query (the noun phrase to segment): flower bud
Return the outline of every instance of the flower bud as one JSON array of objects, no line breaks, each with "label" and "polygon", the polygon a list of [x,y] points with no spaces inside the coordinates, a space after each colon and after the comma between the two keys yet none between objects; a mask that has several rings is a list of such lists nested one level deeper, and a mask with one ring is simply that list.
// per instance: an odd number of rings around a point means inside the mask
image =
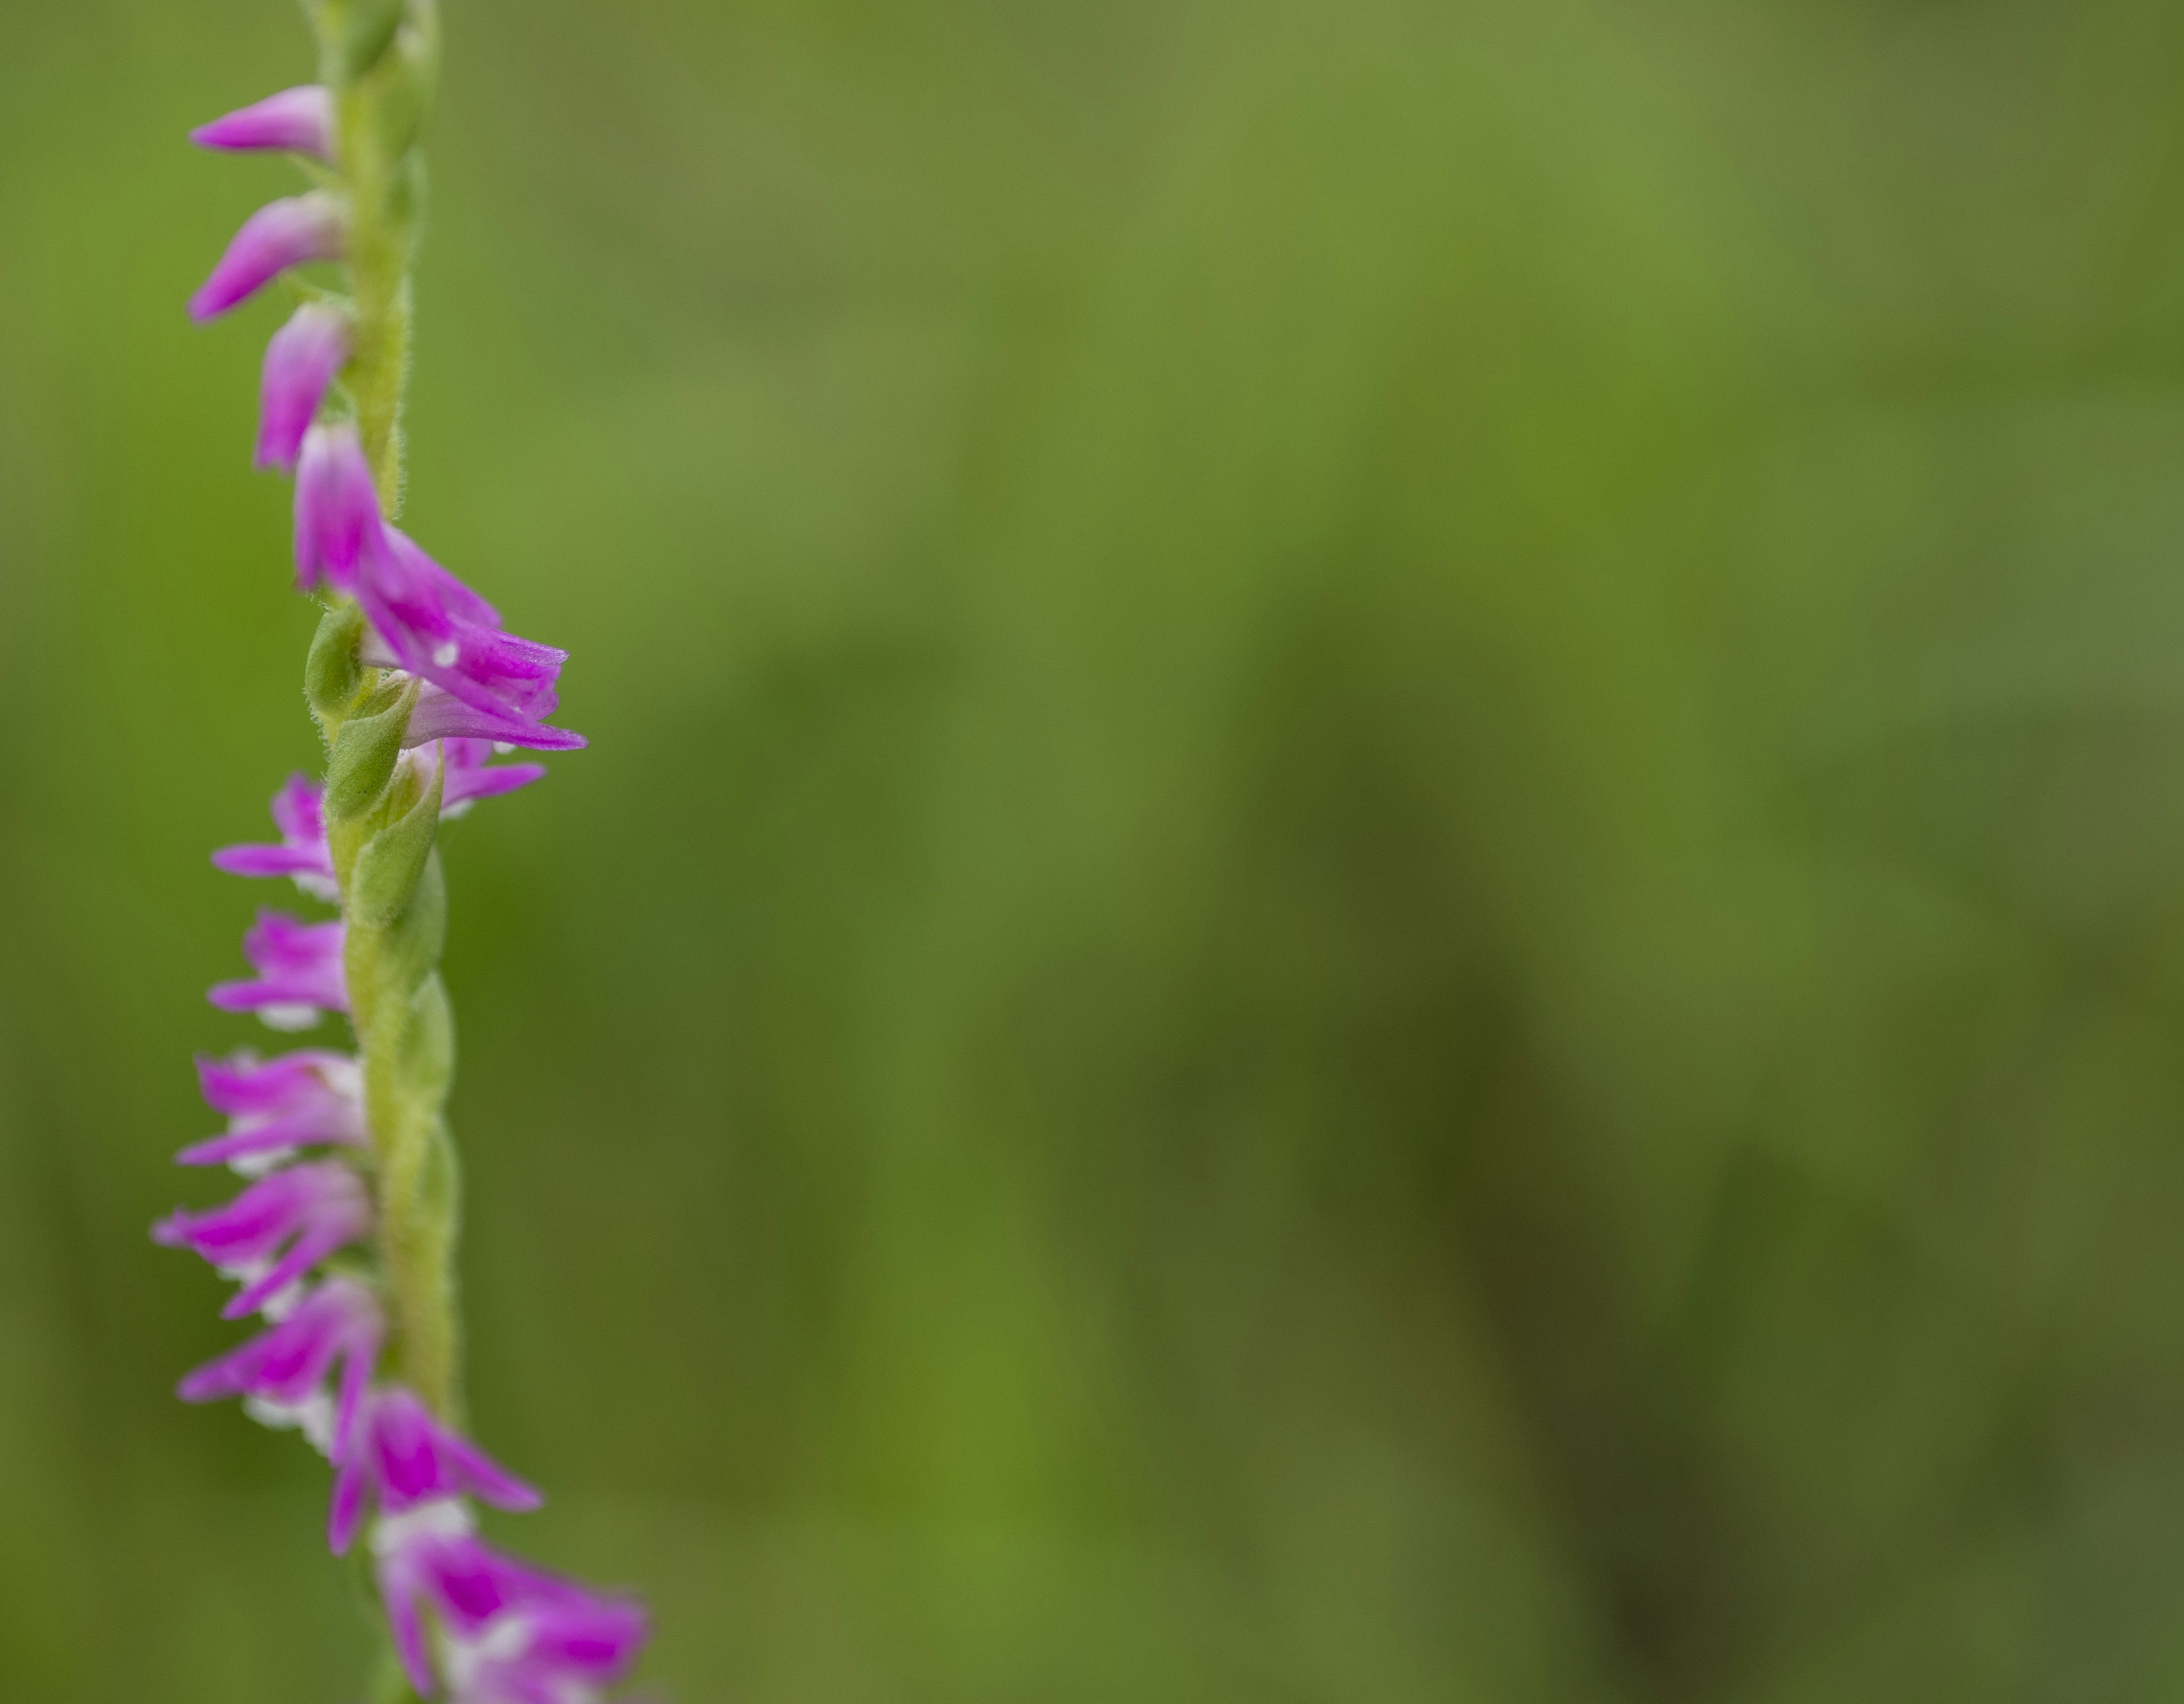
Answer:
[{"label": "flower bud", "polygon": [[287,89],[192,131],[190,139],[201,147],[225,152],[283,151],[302,154],[331,164],[335,156],[332,99],[326,88],[314,85]]},{"label": "flower bud", "polygon": [[294,551],[299,589],[309,590],[323,581],[340,592],[354,592],[364,560],[380,548],[382,525],[372,472],[354,426],[344,421],[310,427],[303,436],[298,460],[294,510]]},{"label": "flower bud", "polygon": [[349,359],[353,338],[348,315],[338,306],[315,301],[301,307],[268,343],[262,370],[259,427],[254,464],[260,469],[294,470],[304,440],[329,386]]},{"label": "flower bud", "polygon": [[339,198],[323,191],[270,203],[246,220],[203,286],[190,299],[191,317],[202,322],[231,309],[288,268],[311,261],[338,258],[344,249],[345,220]]}]

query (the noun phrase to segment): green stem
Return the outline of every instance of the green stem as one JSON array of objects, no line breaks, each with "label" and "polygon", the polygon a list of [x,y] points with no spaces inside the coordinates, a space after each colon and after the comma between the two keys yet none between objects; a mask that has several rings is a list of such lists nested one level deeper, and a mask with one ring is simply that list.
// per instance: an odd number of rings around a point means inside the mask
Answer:
[{"label": "green stem", "polygon": [[432,92],[437,54],[437,11],[430,0],[332,0],[320,12],[321,54],[327,85],[336,92],[337,144],[350,201],[347,257],[354,316],[354,348],[346,380],[356,406],[359,430],[389,519],[399,515],[403,493],[402,409],[409,370],[412,304],[410,276],[422,210],[423,164],[415,140]]},{"label": "green stem", "polygon": [[[344,599],[327,614],[307,671],[307,692],[330,751],[326,824],[346,920],[345,972],[360,1055],[376,1183],[379,1259],[398,1375],[449,1423],[460,1422],[460,1338],[454,1266],[459,1201],[456,1156],[444,1115],[454,1060],[452,1017],[437,967],[445,933],[445,888],[432,843],[439,810],[438,785],[396,761],[412,698],[391,693],[378,673],[354,664],[361,617]],[[421,214],[422,161],[416,144],[437,59],[437,16],[432,0],[312,0],[325,81],[335,95],[339,164],[348,203],[347,260],[353,309],[353,353],[344,379],[387,515],[398,513],[403,487],[402,411],[410,359],[412,263]]]}]

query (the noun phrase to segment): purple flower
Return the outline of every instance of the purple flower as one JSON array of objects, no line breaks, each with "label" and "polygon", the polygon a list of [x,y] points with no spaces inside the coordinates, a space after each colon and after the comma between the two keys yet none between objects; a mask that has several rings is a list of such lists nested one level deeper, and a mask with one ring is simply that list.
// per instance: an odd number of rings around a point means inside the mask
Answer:
[{"label": "purple flower", "polygon": [[289,876],[305,894],[330,903],[338,902],[339,895],[320,812],[321,789],[302,774],[291,776],[270,801],[270,815],[281,838],[278,845],[246,844],[220,849],[211,855],[214,866],[226,872],[250,877]]},{"label": "purple flower", "polygon": [[[182,1400],[198,1403],[241,1395],[253,1417],[270,1426],[298,1426],[320,1452],[339,1460],[346,1452],[385,1333],[384,1316],[374,1295],[356,1280],[338,1277],[327,1279],[300,1300],[269,1330],[183,1378],[176,1392]],[[323,1382],[337,1362],[342,1367],[337,1398],[327,1395]]]},{"label": "purple flower", "polygon": [[544,777],[545,766],[534,763],[493,765],[489,762],[495,751],[492,742],[481,738],[445,738],[439,742],[443,771],[442,817],[453,818],[467,811],[474,801],[511,792]]},{"label": "purple flower", "polygon": [[316,1145],[365,1146],[368,1140],[359,1065],[350,1055],[320,1050],[302,1050],[264,1062],[245,1051],[223,1061],[200,1056],[197,1063],[204,1100],[229,1117],[227,1133],[185,1149],[176,1156],[178,1163],[197,1165],[227,1163],[247,1176],[260,1175],[289,1158],[296,1148]]},{"label": "purple flower", "polygon": [[475,740],[501,745],[545,750],[579,749],[588,744],[585,738],[572,732],[509,716],[477,710],[437,687],[427,683],[421,691],[403,741],[405,747],[416,747],[435,739]]},{"label": "purple flower", "polygon": [[532,722],[551,713],[559,703],[554,687],[568,653],[500,631],[498,611],[396,528],[385,527],[381,535],[385,549],[370,561],[356,587],[377,640],[365,660],[401,668],[421,677],[480,711]]},{"label": "purple flower", "polygon": [[[624,1676],[649,1634],[646,1613],[638,1604],[593,1596],[574,1586],[534,1584],[516,1607],[485,1623],[473,1640],[450,1639],[446,1658],[451,1694],[463,1704],[585,1704]],[[525,1570],[533,1583],[548,1579],[536,1571]]]},{"label": "purple flower", "polygon": [[191,317],[202,322],[231,309],[287,268],[310,261],[337,258],[344,248],[344,222],[341,202],[327,192],[315,192],[269,203],[245,221],[207,280],[190,300]]},{"label": "purple flower", "polygon": [[342,309],[326,303],[310,303],[302,306],[270,341],[262,368],[259,428],[254,459],[256,467],[294,470],[304,439],[330,384],[348,362],[352,350],[352,330],[348,315]]},{"label": "purple flower", "polygon": [[246,1287],[223,1308],[223,1318],[243,1317],[303,1278],[315,1264],[365,1235],[370,1225],[370,1205],[363,1183],[348,1165],[330,1160],[289,1167],[261,1179],[227,1205],[198,1214],[181,1209],[153,1227],[153,1239],[165,1246],[190,1246],[226,1275],[243,1281]]},{"label": "purple flower", "polygon": [[593,1594],[577,1584],[499,1553],[473,1537],[466,1510],[455,1502],[423,1505],[409,1516],[382,1522],[374,1540],[382,1591],[404,1672],[421,1696],[435,1696],[435,1673],[426,1647],[426,1612],[429,1611],[443,1634],[443,1672],[455,1704],[582,1704],[623,1677],[646,1641],[649,1628],[641,1606]]},{"label": "purple flower", "polygon": [[314,85],[287,89],[214,120],[191,132],[191,140],[202,147],[223,151],[287,151],[307,155],[332,164],[334,122],[332,97],[326,88]]},{"label": "purple flower", "polygon": [[374,477],[354,426],[346,421],[309,427],[302,440],[298,460],[294,511],[294,550],[299,590],[311,590],[323,580],[338,592],[354,593],[360,566],[368,553],[376,551],[382,528]]},{"label": "purple flower", "polygon": [[[294,543],[299,587],[309,590],[323,582],[358,599],[371,626],[359,654],[368,665],[403,670],[428,682],[405,743],[413,747],[439,738],[480,738],[547,749],[576,749],[587,743],[580,736],[538,726],[559,705],[554,684],[567,653],[502,631],[495,608],[382,517],[371,471],[354,426],[341,422],[310,427],[303,437],[297,471]],[[426,708],[437,695],[454,701],[447,708]]]},{"label": "purple flower", "polygon": [[281,911],[262,908],[243,941],[244,954],[259,974],[254,981],[218,983],[209,991],[209,1000],[221,1010],[240,1012],[255,1011],[270,1027],[290,1031],[312,1027],[323,1011],[347,1012],[348,1005],[343,971],[343,925],[339,922],[309,925]]},{"label": "purple flower", "polygon": [[469,1495],[504,1509],[521,1512],[538,1508],[544,1500],[535,1489],[502,1468],[473,1444],[439,1424],[418,1397],[402,1386],[390,1386],[373,1394],[354,1447],[342,1456],[329,1517],[329,1543],[337,1554],[348,1551],[368,1497],[374,1495],[382,1515],[398,1515],[424,1503]]}]

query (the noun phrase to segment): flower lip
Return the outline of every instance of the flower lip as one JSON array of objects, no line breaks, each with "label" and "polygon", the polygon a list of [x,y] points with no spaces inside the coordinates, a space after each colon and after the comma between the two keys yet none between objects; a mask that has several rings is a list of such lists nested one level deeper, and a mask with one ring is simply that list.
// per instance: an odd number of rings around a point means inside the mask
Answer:
[{"label": "flower lip", "polygon": [[480,710],[430,683],[421,689],[402,743],[410,748],[442,738],[482,740],[543,750],[569,750],[586,748],[588,740],[574,732],[507,715]]},{"label": "flower lip", "polygon": [[191,132],[191,140],[199,146],[222,152],[284,151],[304,154],[331,164],[334,156],[334,117],[332,94],[324,86],[309,85],[287,89],[202,125]]},{"label": "flower lip", "polygon": [[229,311],[289,268],[311,261],[338,258],[344,248],[345,220],[339,199],[326,191],[275,201],[259,209],[240,228],[209,276],[190,300],[191,317],[202,322]]}]

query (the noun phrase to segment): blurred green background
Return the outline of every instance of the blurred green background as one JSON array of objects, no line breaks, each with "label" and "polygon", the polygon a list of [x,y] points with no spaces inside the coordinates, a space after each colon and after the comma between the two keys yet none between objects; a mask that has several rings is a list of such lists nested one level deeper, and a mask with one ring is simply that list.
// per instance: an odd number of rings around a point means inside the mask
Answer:
[{"label": "blurred green background", "polygon": [[[474,1412],[484,1440],[554,1499],[500,1536],[657,1606],[647,1686],[684,1704],[1457,1704],[2184,1700],[2184,10],[2157,0],[452,0],[412,413],[412,529],[529,633],[571,648],[564,716],[595,743],[449,836]],[[0,1698],[196,1704],[354,1700],[367,1634],[320,1540],[324,1471],[295,1441],[170,1398],[176,1376],[236,1339],[204,1269],[146,1240],[154,1215],[220,1193],[167,1156],[207,1130],[188,1055],[266,1037],[203,1004],[261,899],[205,863],[315,752],[297,687],[310,612],[286,589],[287,487],[247,466],[265,304],[199,331],[182,300],[284,167],[195,154],[187,127],[309,73],[302,24],[281,0],[4,0],[0,52]]]}]

